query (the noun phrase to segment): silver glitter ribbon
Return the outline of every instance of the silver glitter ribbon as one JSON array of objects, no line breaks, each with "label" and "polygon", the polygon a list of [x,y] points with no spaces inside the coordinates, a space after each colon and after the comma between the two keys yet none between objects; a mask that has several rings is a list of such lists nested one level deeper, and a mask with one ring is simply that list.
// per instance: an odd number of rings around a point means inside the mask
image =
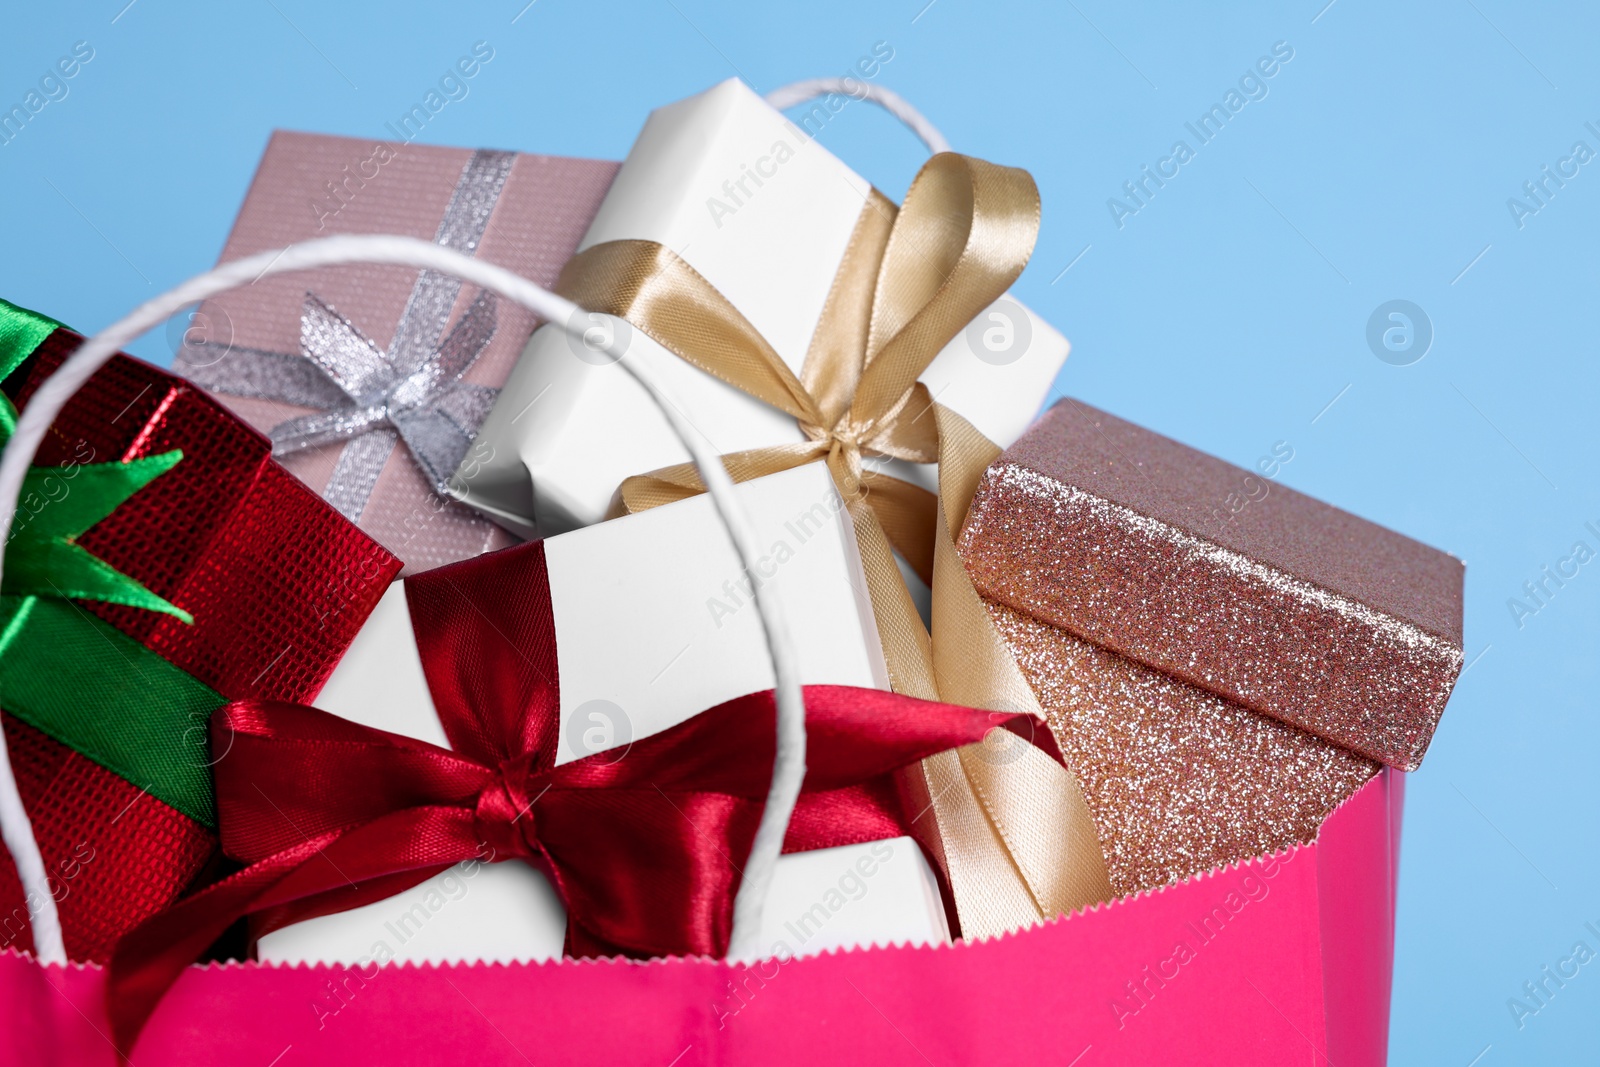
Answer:
[{"label": "silver glitter ribbon", "polygon": [[[262,398],[313,409],[313,413],[284,421],[269,431],[276,457],[344,440],[345,443],[323,496],[352,522],[359,519],[397,442],[404,443],[436,491],[443,492],[499,391],[460,380],[486,347],[497,329],[494,294],[481,293],[446,336],[446,327],[463,283],[428,269],[420,272],[386,352],[316,294],[306,292],[301,319],[301,352],[292,354],[234,346],[223,358],[207,360],[203,343],[185,346],[185,369],[190,379],[216,392]],[[436,244],[474,255],[515,160],[514,152],[476,151],[464,166],[434,240]]]}]

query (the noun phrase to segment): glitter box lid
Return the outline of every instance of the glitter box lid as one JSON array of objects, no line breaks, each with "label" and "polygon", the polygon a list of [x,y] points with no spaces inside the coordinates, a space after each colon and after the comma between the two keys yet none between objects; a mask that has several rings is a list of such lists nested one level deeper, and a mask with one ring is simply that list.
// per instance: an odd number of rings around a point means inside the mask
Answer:
[{"label": "glitter box lid", "polygon": [[1003,604],[1251,708],[1291,723],[1372,758],[1409,771],[1420,763],[1461,667],[1463,564],[1454,557],[1104,412],[1066,398],[984,472],[961,538],[961,552],[978,590]]}]

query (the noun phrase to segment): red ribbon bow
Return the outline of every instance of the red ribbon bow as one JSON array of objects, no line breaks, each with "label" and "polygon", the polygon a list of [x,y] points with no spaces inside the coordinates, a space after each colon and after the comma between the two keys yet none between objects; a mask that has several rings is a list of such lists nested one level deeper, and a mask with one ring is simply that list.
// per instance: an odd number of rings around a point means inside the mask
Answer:
[{"label": "red ribbon bow", "polygon": [[[567,905],[569,955],[725,955],[740,872],[764,808],[777,741],[772,692],[739,697],[629,747],[554,766],[559,724],[555,635],[543,546],[536,542],[409,578],[406,593],[430,691],[453,750],[358,725],[312,708],[265,701],[234,702],[216,711],[212,723],[219,815],[224,851],[249,866],[149,919],[123,939],[113,956],[108,993],[117,1047],[127,1050],[166,989],[238,916],[251,915],[256,934],[390,897],[466,859],[523,859],[546,871]],[[884,839],[911,831],[892,773],[936,752],[978,741],[992,728],[1021,718],[852,687],[807,686],[807,776],[784,846],[790,852]]]}]

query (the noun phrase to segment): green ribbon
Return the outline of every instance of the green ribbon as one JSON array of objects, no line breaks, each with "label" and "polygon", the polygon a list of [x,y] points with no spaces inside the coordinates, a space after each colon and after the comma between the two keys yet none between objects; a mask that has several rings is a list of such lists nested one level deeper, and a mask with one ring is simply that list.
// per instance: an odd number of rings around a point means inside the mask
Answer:
[{"label": "green ribbon", "polygon": [[207,726],[211,712],[226,702],[221,695],[143,645],[66,599],[10,596],[0,598],[0,689],[5,710],[202,824],[216,826]]},{"label": "green ribbon", "polygon": [[[18,513],[6,551],[0,596],[38,596],[92,600],[125,605],[168,614],[192,625],[193,616],[82,548],[73,540],[106,517],[128,497],[182,460],[182,451],[173,451],[124,463],[108,463],[59,468],[32,467],[25,479]],[[10,404],[0,396],[0,423]],[[29,501],[39,501],[39,511],[28,514]],[[0,430],[0,446],[9,438],[9,431]]]},{"label": "green ribbon", "polygon": [[[5,557],[0,595],[74,598],[116,603],[172,615],[192,624],[191,615],[77,545],[74,541],[132,495],[182,460],[182,452],[176,450],[131,461],[59,467],[31,467],[26,476]],[[8,377],[61,324],[0,299],[0,380]],[[0,395],[0,447],[10,440],[18,415],[10,399]]]},{"label": "green ribbon", "polygon": [[[29,468],[0,579],[0,694],[7,711],[206,826],[216,825],[206,726],[211,711],[225,702],[221,695],[72,601],[80,599],[114,603],[167,614],[192,624],[193,616],[76,544],[76,539],[184,457],[178,450],[125,462]],[[0,299],[0,380],[10,376],[62,324]],[[0,395],[0,448],[14,432],[18,411],[8,398]]]},{"label": "green ribbon", "polygon": [[0,381],[9,376],[55,329],[64,328],[59,322],[0,299]]}]

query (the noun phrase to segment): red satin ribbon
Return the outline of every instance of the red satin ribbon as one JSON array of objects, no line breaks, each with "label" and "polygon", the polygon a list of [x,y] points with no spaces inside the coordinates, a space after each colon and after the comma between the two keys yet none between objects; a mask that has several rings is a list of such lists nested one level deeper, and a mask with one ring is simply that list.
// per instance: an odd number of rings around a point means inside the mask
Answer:
[{"label": "red satin ribbon", "polygon": [[[116,1044],[126,1051],[169,984],[239,916],[252,915],[257,933],[384,899],[468,858],[522,859],[547,872],[567,905],[569,955],[725,955],[738,880],[764,806],[775,752],[775,710],[771,691],[739,697],[618,752],[610,751],[555,767],[559,696],[554,632],[543,546],[536,542],[410,578],[406,595],[430,691],[453,750],[358,725],[311,708],[267,701],[239,701],[217,710],[212,727],[223,851],[250,866],[143,923],[120,942],[111,964],[108,992]],[[990,728],[1021,718],[852,687],[807,686],[807,776],[784,851],[801,851],[897,836],[911,830],[892,781],[893,771],[938,752],[980,740]]]}]

